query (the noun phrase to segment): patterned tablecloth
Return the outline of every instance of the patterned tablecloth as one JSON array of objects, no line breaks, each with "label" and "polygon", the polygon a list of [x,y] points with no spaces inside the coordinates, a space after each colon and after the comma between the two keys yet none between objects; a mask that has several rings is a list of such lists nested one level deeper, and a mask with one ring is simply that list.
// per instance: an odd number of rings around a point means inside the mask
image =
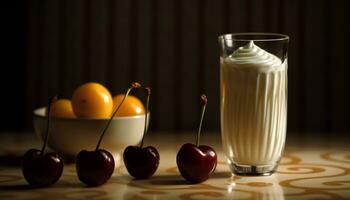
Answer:
[{"label": "patterned tablecloth", "polygon": [[350,149],[344,141],[342,146],[329,140],[317,145],[290,139],[277,173],[271,176],[263,177],[249,177],[231,176],[221,149],[219,133],[204,134],[203,143],[210,144],[218,151],[219,161],[216,171],[209,180],[201,184],[188,184],[178,173],[175,160],[176,154],[181,144],[195,139],[193,133],[174,133],[170,134],[158,133],[145,142],[159,148],[161,159],[160,166],[153,178],[146,180],[134,180],[128,175],[124,166],[120,161],[111,179],[103,186],[89,188],[80,183],[76,175],[74,163],[66,164],[63,175],[56,185],[51,187],[35,189],[28,186],[23,178],[19,167],[21,154],[27,149],[34,146],[39,147],[41,143],[31,134],[19,135],[0,134],[0,199],[47,199],[51,200],[72,199],[162,199],[277,199],[350,199]]}]

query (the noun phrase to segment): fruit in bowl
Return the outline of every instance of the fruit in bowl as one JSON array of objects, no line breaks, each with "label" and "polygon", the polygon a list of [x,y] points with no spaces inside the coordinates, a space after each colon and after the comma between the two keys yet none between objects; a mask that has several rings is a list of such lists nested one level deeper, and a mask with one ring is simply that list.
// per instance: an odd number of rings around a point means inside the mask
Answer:
[{"label": "fruit in bowl", "polygon": [[86,83],[77,88],[74,92],[72,98],[73,110],[76,115],[81,118],[108,118],[111,116],[113,109],[113,102],[112,97],[110,93],[107,88],[102,85],[98,83],[90,82],[91,83]]},{"label": "fruit in bowl", "polygon": [[[117,117],[122,116],[145,115],[145,109],[142,102],[136,97],[131,95],[130,95],[128,96],[127,96],[124,102],[121,106],[120,109],[116,115]],[[125,95],[121,94],[113,97],[113,110],[115,110],[117,106],[119,106],[123,99]]]},{"label": "fruit in bowl", "polygon": [[[102,131],[105,127],[112,113],[108,111],[111,106],[111,112],[114,105],[110,106],[109,101],[113,102],[108,90],[98,83],[86,83],[78,88],[74,93],[75,97],[72,101],[72,106],[74,117],[70,117],[66,115],[59,116],[54,114],[54,104],[53,107],[50,137],[48,141],[48,146],[60,153],[67,156],[75,157],[82,149],[90,150],[94,150],[99,139]],[[113,118],[101,144],[101,148],[106,149],[113,154],[116,162],[120,159],[120,155],[126,147],[131,144],[135,145],[140,143],[142,139],[144,127],[145,116],[143,113],[139,115],[123,116],[118,116]],[[33,122],[35,131],[39,138],[44,139],[46,124],[46,107],[35,109]],[[96,105],[92,105],[95,101],[91,101],[91,105],[85,106],[90,102],[90,98],[99,101],[99,105],[109,114],[103,117],[96,107]],[[80,110],[75,108],[82,105],[75,103],[80,101],[84,103],[84,98],[86,98],[84,108],[85,109],[89,110],[89,112],[82,111],[79,115],[76,110]],[[107,105],[104,105],[95,95],[99,96],[100,95],[105,98]],[[57,106],[61,113],[65,109],[70,110],[70,106]],[[88,87],[84,89],[87,94],[82,93],[80,87]],[[127,106],[127,101],[122,104]],[[96,90],[100,90],[100,92],[96,92]],[[102,93],[107,94],[107,96]],[[59,99],[56,103],[60,101]]]},{"label": "fruit in bowl", "polygon": [[[60,99],[55,102],[52,103],[51,110],[51,116],[57,118],[76,118],[76,116],[73,110],[73,109],[72,105],[71,100],[67,99]],[[46,113],[45,113],[46,115],[48,114]]]}]

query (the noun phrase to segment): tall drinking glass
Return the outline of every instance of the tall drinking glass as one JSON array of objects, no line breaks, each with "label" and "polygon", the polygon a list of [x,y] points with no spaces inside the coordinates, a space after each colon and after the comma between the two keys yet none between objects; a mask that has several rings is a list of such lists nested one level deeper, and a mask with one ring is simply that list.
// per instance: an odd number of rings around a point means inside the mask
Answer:
[{"label": "tall drinking glass", "polygon": [[220,65],[220,92],[221,132],[223,148],[228,159],[228,162],[232,172],[239,175],[270,175],[275,172],[282,155],[285,143],[287,122],[287,56],[289,37],[281,34],[257,33],[239,33],[235,34],[227,34],[219,36],[218,40],[221,48]]}]

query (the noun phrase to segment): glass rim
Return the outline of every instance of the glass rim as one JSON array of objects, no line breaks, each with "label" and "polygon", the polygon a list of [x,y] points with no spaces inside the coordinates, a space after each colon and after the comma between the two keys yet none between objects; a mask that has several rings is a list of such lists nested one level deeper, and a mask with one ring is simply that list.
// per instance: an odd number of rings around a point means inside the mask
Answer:
[{"label": "glass rim", "polygon": [[[218,38],[220,40],[225,40],[240,41],[244,42],[253,41],[262,41],[260,42],[269,41],[287,41],[289,40],[289,36],[284,34],[276,33],[255,32],[254,32],[244,32],[240,33],[230,33],[219,35]],[[250,39],[236,38],[240,36],[244,37],[245,36],[270,36],[275,38],[270,38],[254,39]]]}]

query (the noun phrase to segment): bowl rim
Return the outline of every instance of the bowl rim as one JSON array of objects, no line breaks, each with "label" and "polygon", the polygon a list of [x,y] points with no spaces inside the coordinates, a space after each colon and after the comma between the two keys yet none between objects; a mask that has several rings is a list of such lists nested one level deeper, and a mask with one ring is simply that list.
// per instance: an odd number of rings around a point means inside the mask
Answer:
[{"label": "bowl rim", "polygon": [[[59,120],[73,120],[90,121],[105,121],[110,119],[108,118],[70,118],[56,117],[52,119]],[[114,120],[120,120],[133,119],[140,118],[145,116],[145,114],[140,114],[142,115],[128,116],[122,116],[114,117],[113,121]],[[41,114],[40,115],[41,110],[46,109],[45,105],[44,107],[40,107],[36,109],[33,110],[33,113],[34,117],[39,118],[46,118],[46,116]],[[148,112],[148,115],[150,115],[150,112]]]}]

